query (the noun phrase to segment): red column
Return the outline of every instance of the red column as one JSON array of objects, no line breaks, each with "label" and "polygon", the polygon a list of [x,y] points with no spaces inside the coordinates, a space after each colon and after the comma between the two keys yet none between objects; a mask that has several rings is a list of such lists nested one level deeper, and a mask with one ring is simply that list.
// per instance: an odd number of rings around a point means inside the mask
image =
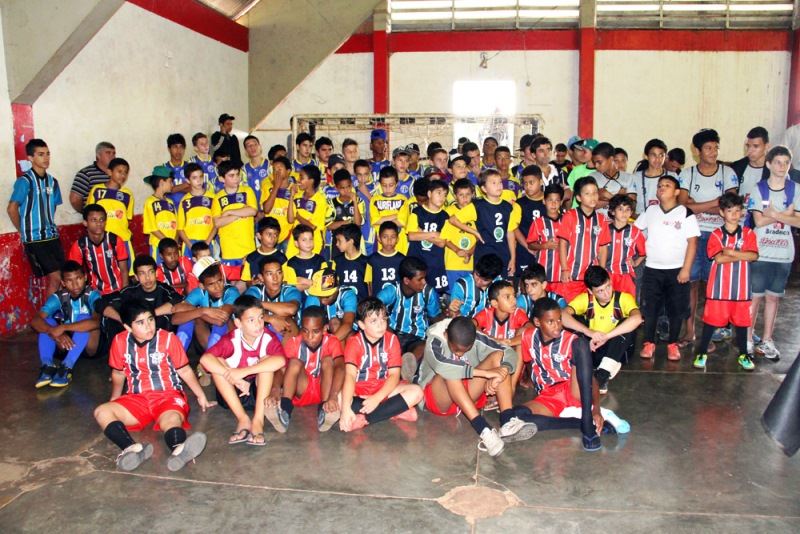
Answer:
[{"label": "red column", "polygon": [[791,60],[789,91],[787,121],[787,128],[800,123],[800,29],[794,31],[792,37]]},{"label": "red column", "polygon": [[593,131],[595,80],[595,46],[596,28],[580,28],[579,59],[579,84],[578,135],[584,138],[592,137]]},{"label": "red column", "polygon": [[373,50],[373,74],[374,96],[374,113],[389,113],[389,65],[388,34],[384,31],[375,31],[372,36]]},{"label": "red column", "polygon": [[21,160],[26,160],[25,146],[30,139],[34,137],[32,106],[28,104],[24,104],[12,103],[13,132],[14,136],[14,144],[15,164],[17,175],[23,174],[17,162]]}]

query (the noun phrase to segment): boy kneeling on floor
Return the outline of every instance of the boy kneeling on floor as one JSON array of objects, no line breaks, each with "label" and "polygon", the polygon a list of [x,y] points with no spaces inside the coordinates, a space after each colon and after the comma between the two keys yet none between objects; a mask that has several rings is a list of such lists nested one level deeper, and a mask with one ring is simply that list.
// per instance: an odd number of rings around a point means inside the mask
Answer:
[{"label": "boy kneeling on floor", "polygon": [[[112,340],[108,363],[112,370],[112,390],[110,401],[95,408],[94,416],[106,436],[122,450],[116,460],[117,468],[126,471],[134,470],[152,455],[153,447],[150,443],[135,443],[128,430],[141,430],[154,421],[154,430],[163,430],[165,442],[172,452],[167,461],[168,470],[176,471],[203,452],[207,439],[205,434],[196,432],[187,437],[189,406],[181,381],[185,382],[195,395],[202,412],[214,405],[208,401],[194,374],[181,344],[173,333],[156,328],[153,309],[146,301],[132,300],[121,309],[120,316],[125,329]],[[125,379],[128,393],[122,394]]]}]

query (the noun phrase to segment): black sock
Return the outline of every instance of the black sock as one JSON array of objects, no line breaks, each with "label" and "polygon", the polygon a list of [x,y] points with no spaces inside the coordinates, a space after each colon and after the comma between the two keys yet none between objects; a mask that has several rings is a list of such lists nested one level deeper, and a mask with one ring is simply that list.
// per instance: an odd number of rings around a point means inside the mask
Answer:
[{"label": "black sock", "polygon": [[108,424],[104,430],[104,435],[120,448],[123,450],[135,443],[131,436],[122,422],[117,420]]},{"label": "black sock", "polygon": [[605,369],[597,369],[594,373],[594,374],[597,379],[599,383],[601,383],[610,379],[610,373]]},{"label": "black sock", "polygon": [[515,412],[513,408],[512,408],[501,411],[499,414],[499,417],[501,426],[508,422],[511,418],[515,416]]},{"label": "black sock", "polygon": [[287,397],[281,397],[280,400],[280,408],[285,411],[290,415],[292,414],[293,407],[294,407],[291,399]]},{"label": "black sock", "polygon": [[388,419],[405,411],[408,410],[409,407],[402,395],[399,394],[389,398],[380,404],[372,413],[366,415],[367,421],[371,424]]},{"label": "black sock", "polygon": [[738,349],[739,349],[739,354],[748,354],[747,349],[747,341],[748,337],[747,335],[748,327],[740,327],[736,326],[735,329],[735,337]]},{"label": "black sock", "polygon": [[593,363],[589,343],[587,338],[582,337],[573,343],[573,365],[577,374],[577,379],[580,393],[582,414],[581,419],[581,429],[583,436],[594,437],[596,433],[592,411],[593,373]]},{"label": "black sock", "polygon": [[698,345],[697,354],[707,354],[708,348],[715,330],[716,330],[716,327],[704,323],[700,341],[700,344]]},{"label": "black sock", "polygon": [[164,432],[164,439],[166,444],[170,450],[174,450],[175,448],[186,440],[186,433],[184,429],[180,427],[174,427],[169,429]]},{"label": "black sock", "polygon": [[482,415],[478,415],[473,419],[469,421],[471,425],[478,435],[482,433],[485,428],[490,428],[488,423]]}]

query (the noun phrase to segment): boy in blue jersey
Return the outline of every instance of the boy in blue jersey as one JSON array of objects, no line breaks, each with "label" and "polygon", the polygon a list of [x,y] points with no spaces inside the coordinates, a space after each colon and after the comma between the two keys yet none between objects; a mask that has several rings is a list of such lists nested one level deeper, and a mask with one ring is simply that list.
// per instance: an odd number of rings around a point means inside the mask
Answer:
[{"label": "boy in blue jersey", "polygon": [[[99,320],[94,310],[95,302],[100,299],[100,294],[87,285],[87,279],[83,266],[72,260],[66,262],[61,269],[63,288],[48,297],[38,314],[31,322],[31,327],[39,333],[38,340],[39,352],[42,368],[35,385],[37,389],[48,385],[59,388],[68,386],[72,377],[72,370],[79,357],[85,352],[89,356],[94,356],[97,350],[99,338]],[[55,364],[54,356],[57,348],[67,352],[60,366]],[[60,311],[61,318],[57,319]]]},{"label": "boy in blue jersey", "polygon": [[375,129],[371,131],[370,140],[370,149],[373,155],[373,156],[369,161],[373,179],[377,181],[380,170],[391,165],[390,161],[386,158],[387,146],[387,132],[383,129]]},{"label": "boy in blue jersey", "polygon": [[8,217],[18,231],[35,277],[47,277],[47,296],[52,295],[61,285],[60,269],[64,259],[64,254],[55,220],[56,207],[62,203],[62,199],[58,181],[46,171],[50,164],[50,152],[44,140],[33,138],[26,145],[26,155],[32,167],[15,181],[12,194],[7,207]]},{"label": "boy in blue jersey", "polygon": [[282,264],[275,258],[267,257],[261,261],[260,270],[262,283],[251,286],[245,293],[259,299],[265,311],[265,322],[277,333],[281,336],[292,336],[297,334],[298,330],[296,320],[296,316],[301,307],[302,301],[302,295],[296,287],[284,283]]},{"label": "boy in blue jersey", "polygon": [[442,318],[441,310],[437,293],[426,283],[427,267],[425,261],[413,256],[404,259],[400,264],[399,281],[382,288],[376,295],[386,306],[389,313],[389,325],[398,337],[403,355],[403,379],[410,380],[416,373],[418,361],[422,358],[425,344],[425,334],[429,326]]},{"label": "boy in blue jersey", "polygon": [[173,307],[172,323],[179,326],[177,330],[177,336],[186,351],[194,334],[204,350],[212,347],[228,330],[228,325],[234,302],[239,295],[239,291],[233,286],[226,283],[221,266],[218,261],[209,256],[197,262],[193,269],[193,273],[199,281],[200,286],[189,293],[184,301]]},{"label": "boy in blue jersey", "polygon": [[522,274],[520,278],[520,289],[517,299],[517,306],[524,311],[527,315],[532,320],[536,301],[545,297],[550,298],[556,301],[563,310],[568,305],[564,298],[553,292],[547,290],[547,278],[545,269],[542,265],[535,263],[527,268]]},{"label": "boy in blue jersey", "polygon": [[447,313],[451,317],[460,316],[472,317],[484,309],[487,304],[487,291],[492,282],[500,278],[503,271],[503,263],[499,256],[492,254],[488,254],[476,262],[474,272],[459,279],[451,290],[451,298]]},{"label": "boy in blue jersey", "polygon": [[175,206],[178,206],[184,195],[190,191],[190,185],[187,178],[184,174],[184,168],[188,162],[184,159],[186,147],[186,142],[184,136],[179,133],[173,133],[168,136],[167,143],[170,159],[162,165],[167,168],[172,172],[173,182],[173,186],[169,196]]},{"label": "boy in blue jersey", "polygon": [[257,137],[249,135],[243,140],[243,145],[248,158],[248,162],[244,164],[243,169],[245,173],[247,185],[255,192],[257,203],[260,210],[264,198],[262,195],[262,184],[269,174],[269,162],[263,157],[261,144]]},{"label": "boy in blue jersey", "polygon": [[351,287],[339,287],[336,271],[326,262],[320,269],[312,275],[311,282],[305,302],[305,307],[316,306],[321,306],[325,308],[328,318],[328,331],[339,339],[343,343],[353,333],[358,302],[355,290]]},{"label": "boy in blue jersey", "polygon": [[338,228],[334,233],[335,245],[340,254],[334,258],[336,269],[339,276],[339,282],[342,287],[352,287],[356,289],[359,301],[369,296],[372,279],[372,270],[365,255],[360,252],[361,236],[361,230],[354,224],[348,224]]},{"label": "boy in blue jersey", "polygon": [[380,249],[368,257],[368,262],[371,268],[373,281],[372,284],[373,292],[379,291],[384,285],[393,283],[397,281],[400,263],[406,256],[396,250],[399,233],[399,227],[392,221],[385,221],[379,226],[378,238]]},{"label": "boy in blue jersey", "polygon": [[410,155],[406,147],[397,147],[392,153],[392,165],[397,172],[398,182],[396,192],[410,199],[412,198],[413,194],[412,188],[415,177],[409,173],[408,169],[409,165],[409,159]]},{"label": "boy in blue jersey", "polygon": [[297,135],[295,140],[296,148],[292,163],[291,176],[294,182],[298,182],[300,178],[300,171],[307,165],[312,165],[316,166],[317,162],[313,160],[312,155],[314,138],[308,133],[302,132]]},{"label": "boy in blue jersey", "polygon": [[448,282],[444,259],[444,250],[446,243],[440,234],[448,220],[448,215],[444,208],[448,192],[448,187],[443,180],[431,180],[427,188],[427,203],[415,206],[409,215],[407,227],[409,244],[408,255],[423,259],[427,267],[427,283],[434,288],[439,295],[444,295],[448,293]]}]

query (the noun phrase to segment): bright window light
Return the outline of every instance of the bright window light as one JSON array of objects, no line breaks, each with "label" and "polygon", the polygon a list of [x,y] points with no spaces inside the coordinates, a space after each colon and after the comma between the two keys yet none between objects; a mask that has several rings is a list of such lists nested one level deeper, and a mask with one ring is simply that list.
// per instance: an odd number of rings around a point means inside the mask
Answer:
[{"label": "bright window light", "polygon": [[516,111],[516,89],[515,82],[510,80],[469,80],[467,81],[456,81],[453,85],[453,113],[462,116],[482,116],[498,114],[508,116],[514,115]]}]

